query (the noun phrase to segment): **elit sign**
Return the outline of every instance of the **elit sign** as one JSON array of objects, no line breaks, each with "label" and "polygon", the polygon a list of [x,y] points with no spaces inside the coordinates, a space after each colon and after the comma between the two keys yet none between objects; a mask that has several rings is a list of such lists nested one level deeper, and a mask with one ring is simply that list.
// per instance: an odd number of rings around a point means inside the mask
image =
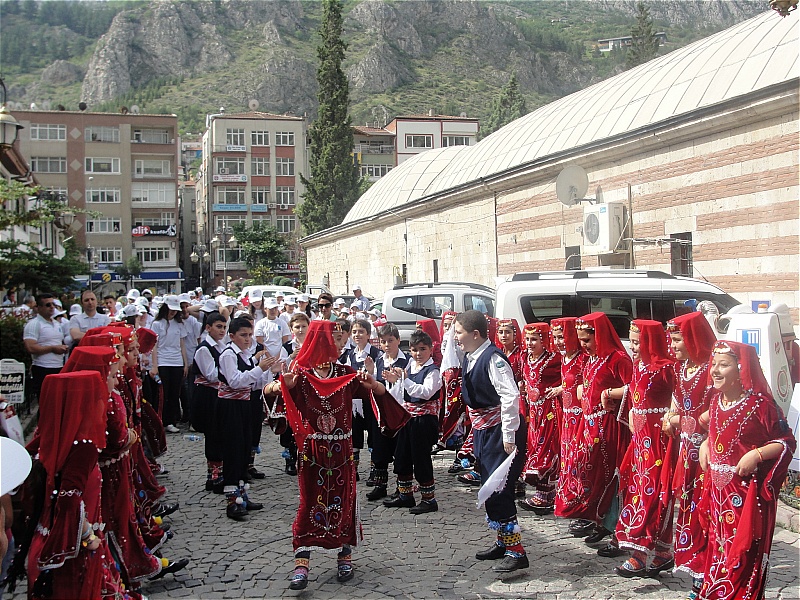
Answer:
[{"label": "elit sign", "polygon": [[158,236],[176,236],[176,225],[171,225],[137,226],[132,229],[132,237]]}]

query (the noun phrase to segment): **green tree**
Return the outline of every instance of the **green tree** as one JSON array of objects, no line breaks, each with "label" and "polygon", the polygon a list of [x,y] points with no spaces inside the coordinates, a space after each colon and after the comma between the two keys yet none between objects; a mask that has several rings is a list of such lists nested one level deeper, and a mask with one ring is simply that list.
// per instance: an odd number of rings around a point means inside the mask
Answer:
[{"label": "green tree", "polygon": [[659,44],[653,28],[653,22],[649,14],[649,10],[643,2],[639,2],[636,7],[636,25],[631,29],[632,44],[628,49],[626,55],[626,67],[629,69],[644,63],[654,58],[658,53]]},{"label": "green tree", "polygon": [[133,288],[133,279],[139,276],[142,271],[142,265],[137,256],[132,256],[122,265],[116,267],[115,271],[119,276],[122,279],[129,282],[129,288]]},{"label": "green tree", "polygon": [[259,281],[267,281],[271,278],[277,263],[285,262],[285,250],[287,246],[287,242],[275,228],[262,222],[255,222],[249,230],[244,224],[236,224],[233,229],[243,261],[247,266],[248,274]]},{"label": "green tree", "polygon": [[501,89],[497,97],[493,100],[491,113],[482,132],[482,137],[489,135],[514,120],[523,116],[528,112],[525,100],[520,91],[518,81],[515,73],[512,73],[510,79]]},{"label": "green tree", "polygon": [[0,287],[6,288],[23,286],[35,295],[38,291],[58,292],[76,287],[75,276],[88,270],[81,253],[72,239],[65,245],[66,253],[63,258],[57,258],[49,252],[28,244],[12,240],[0,242]]},{"label": "green tree", "polygon": [[358,198],[360,190],[360,179],[359,169],[352,158],[353,140],[349,113],[349,83],[342,69],[342,64],[347,47],[342,38],[342,0],[323,0],[323,16],[319,31],[321,39],[317,51],[319,63],[317,72],[319,113],[310,130],[310,175],[308,179],[301,174],[301,179],[306,188],[303,197],[304,201],[296,211],[306,232],[311,233],[340,224]]}]

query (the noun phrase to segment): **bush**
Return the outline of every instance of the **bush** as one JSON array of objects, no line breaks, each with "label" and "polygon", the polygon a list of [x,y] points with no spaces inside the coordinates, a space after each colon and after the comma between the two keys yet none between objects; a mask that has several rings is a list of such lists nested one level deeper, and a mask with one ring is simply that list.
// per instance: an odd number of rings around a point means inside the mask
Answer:
[{"label": "bush", "polygon": [[23,331],[28,319],[9,312],[0,312],[0,359],[13,359],[23,363],[28,367],[31,365],[31,356],[25,349],[23,339]]}]

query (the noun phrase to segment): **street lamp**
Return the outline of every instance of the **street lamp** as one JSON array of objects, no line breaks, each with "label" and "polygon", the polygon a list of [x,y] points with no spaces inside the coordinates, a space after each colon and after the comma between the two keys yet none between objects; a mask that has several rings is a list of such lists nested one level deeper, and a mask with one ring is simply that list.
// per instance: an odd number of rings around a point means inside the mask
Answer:
[{"label": "street lamp", "polygon": [[190,255],[190,260],[195,264],[199,263],[199,283],[202,291],[203,286],[203,262],[209,259],[209,255],[205,244],[195,244],[192,252]]},{"label": "street lamp", "polygon": [[227,278],[227,249],[233,249],[237,247],[238,241],[235,236],[231,227],[225,227],[223,228],[217,228],[215,237],[211,241],[212,247],[217,248],[221,247],[223,251],[223,283],[227,292],[227,287],[228,283]]},{"label": "street lamp", "polygon": [[87,248],[87,257],[89,266],[90,280],[90,290],[94,292],[93,285],[93,273],[98,269],[99,263],[97,254],[96,250],[90,244]]},{"label": "street lamp", "polygon": [[12,146],[17,138],[18,131],[24,127],[18,123],[16,119],[9,112],[6,107],[7,91],[5,84],[0,77],[0,90],[2,93],[2,97],[0,100],[0,146]]}]

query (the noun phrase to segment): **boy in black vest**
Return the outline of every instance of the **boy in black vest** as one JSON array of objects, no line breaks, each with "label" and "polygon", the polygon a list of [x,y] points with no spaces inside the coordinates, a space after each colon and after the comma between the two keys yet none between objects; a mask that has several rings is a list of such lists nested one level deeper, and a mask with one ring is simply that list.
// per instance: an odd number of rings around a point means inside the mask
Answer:
[{"label": "boy in black vest", "polygon": [[207,478],[205,486],[207,491],[223,492],[223,446],[219,415],[218,398],[219,379],[218,374],[220,353],[226,348],[223,342],[227,328],[227,319],[218,312],[213,312],[207,318],[205,324],[206,337],[198,346],[194,356],[193,367],[195,372],[194,391],[190,413],[193,427],[198,431],[205,434],[205,454],[207,462]]},{"label": "boy in black vest", "polygon": [[504,559],[492,570],[502,573],[529,567],[529,561],[521,542],[521,533],[517,518],[514,489],[524,464],[527,429],[519,414],[519,391],[509,362],[504,353],[487,339],[488,324],[485,316],[477,310],[469,310],[457,315],[455,325],[455,338],[466,354],[462,367],[462,396],[468,410],[474,433],[474,453],[479,463],[482,485],[509,455],[518,450],[507,477],[505,487],[488,498],[485,504],[489,526],[497,531],[497,539],[490,549],[476,553],[476,558],[480,560]]},{"label": "boy in black vest", "polygon": [[[413,416],[397,435],[394,465],[394,472],[397,476],[399,495],[395,498],[388,498],[382,503],[388,507],[408,507],[413,515],[438,511],[438,504],[435,498],[435,483],[430,449],[438,438],[438,419],[440,404],[441,376],[432,359],[433,344],[429,335],[422,331],[415,331],[410,338],[410,349],[413,360],[405,369],[395,367],[382,373],[383,379],[391,384],[400,383],[391,387],[390,393],[397,399],[402,400],[404,408]],[[414,476],[418,481],[422,498],[421,504],[417,505],[412,490]]]}]

